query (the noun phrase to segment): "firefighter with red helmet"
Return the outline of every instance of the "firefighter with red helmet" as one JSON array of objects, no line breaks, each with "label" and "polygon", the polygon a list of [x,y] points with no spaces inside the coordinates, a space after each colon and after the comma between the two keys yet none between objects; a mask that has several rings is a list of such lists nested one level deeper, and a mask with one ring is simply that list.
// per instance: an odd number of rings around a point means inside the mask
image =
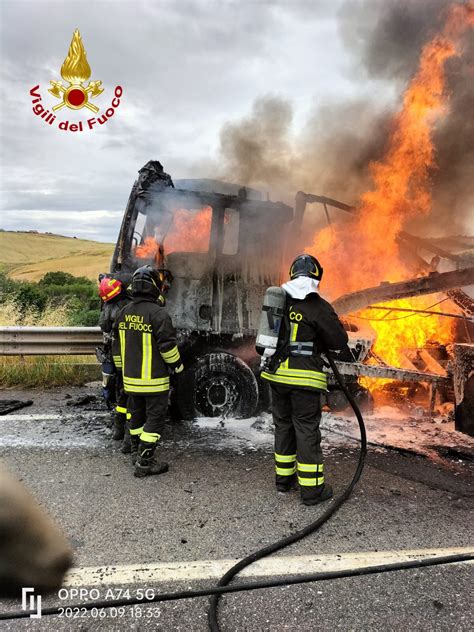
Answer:
[{"label": "firefighter with red helmet", "polygon": [[115,404],[114,426],[113,439],[118,441],[123,439],[122,451],[126,453],[130,452],[130,436],[127,430],[127,396],[123,387],[120,353],[113,351],[114,345],[113,330],[118,313],[131,299],[127,291],[127,287],[130,281],[130,275],[104,275],[99,276],[99,293],[102,303],[99,324],[104,336],[104,352],[102,360],[104,396],[108,404]]},{"label": "firefighter with red helmet", "polygon": [[290,280],[281,286],[286,294],[286,302],[283,294],[282,321],[276,353],[261,374],[262,378],[270,383],[272,392],[272,410],[275,427],[275,462],[277,491],[288,492],[297,478],[299,484],[302,500],[305,505],[314,505],[333,496],[332,488],[325,480],[324,466],[319,425],[321,418],[321,392],[327,391],[327,379],[321,354],[326,349],[340,350],[346,347],[348,340],[347,333],[331,305],[320,296],[318,287],[324,271],[316,258],[305,254],[297,257],[290,267]]},{"label": "firefighter with red helmet", "polygon": [[165,424],[170,386],[170,374],[182,375],[184,369],[176,341],[176,333],[170,317],[166,311],[164,293],[171,276],[166,270],[156,270],[149,266],[144,266],[136,269],[132,279],[132,301],[120,311],[116,323],[116,335],[119,339],[124,386],[128,399],[128,409],[130,416],[130,430],[132,449],[132,459],[135,464],[134,476],[139,477],[161,474],[168,471],[168,464],[157,462],[154,456],[156,448]]}]

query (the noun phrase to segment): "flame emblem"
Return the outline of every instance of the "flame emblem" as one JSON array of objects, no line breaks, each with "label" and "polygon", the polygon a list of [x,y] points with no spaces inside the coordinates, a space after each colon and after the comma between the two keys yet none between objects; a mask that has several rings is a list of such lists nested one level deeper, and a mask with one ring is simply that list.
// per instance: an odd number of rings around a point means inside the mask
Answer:
[{"label": "flame emblem", "polygon": [[81,85],[89,79],[91,75],[91,71],[79,30],[75,29],[67,56],[62,65],[61,70],[61,76],[70,86],[66,86],[60,81],[50,81],[51,87],[48,91],[55,97],[63,101],[52,108],[55,112],[65,106],[75,110],[81,109],[86,107],[95,113],[99,111],[98,107],[89,102],[89,97],[94,98],[100,95],[105,90],[101,87],[102,81],[90,81],[86,87]]}]

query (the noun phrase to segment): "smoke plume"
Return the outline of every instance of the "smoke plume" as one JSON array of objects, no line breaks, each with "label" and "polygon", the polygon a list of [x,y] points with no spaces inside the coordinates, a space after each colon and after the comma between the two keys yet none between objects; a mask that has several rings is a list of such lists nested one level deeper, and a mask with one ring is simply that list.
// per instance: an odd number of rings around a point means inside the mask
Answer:
[{"label": "smoke plume", "polygon": [[[292,129],[292,104],[274,95],[257,98],[250,114],[240,121],[227,123],[221,131],[221,161],[224,178],[271,192],[272,196],[291,203],[297,190],[330,196],[352,205],[370,185],[369,164],[382,156],[391,127],[392,116],[399,104],[396,99],[391,107],[366,99],[333,103],[327,101],[315,109],[301,130]],[[443,24],[444,11],[453,3],[443,0],[364,0],[357,2],[353,0],[344,4],[339,15],[339,30],[345,45],[353,54],[352,74],[360,78],[361,83],[369,79],[383,81],[400,96],[416,69],[422,47]],[[462,41],[463,48],[461,56],[448,60],[446,67],[447,84],[450,95],[449,110],[436,129],[434,138],[437,168],[431,174],[433,189],[433,210],[429,221],[413,219],[406,228],[422,234],[445,234],[473,230],[469,225],[474,199],[472,184],[474,180],[474,71],[473,67],[474,39],[469,31]]]}]

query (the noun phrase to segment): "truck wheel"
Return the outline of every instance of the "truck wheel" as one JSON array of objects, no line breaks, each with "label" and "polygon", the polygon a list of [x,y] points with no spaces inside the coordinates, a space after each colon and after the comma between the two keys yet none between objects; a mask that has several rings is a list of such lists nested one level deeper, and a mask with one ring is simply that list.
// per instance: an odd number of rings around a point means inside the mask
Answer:
[{"label": "truck wheel", "polygon": [[[373,398],[370,392],[365,388],[358,385],[354,386],[350,384],[351,392],[356,402],[363,413],[369,413],[373,412]],[[342,390],[338,389],[334,389],[325,394],[328,407],[334,412],[340,412],[350,407],[350,404]]]},{"label": "truck wheel", "polygon": [[324,395],[326,399],[327,404],[332,412],[339,412],[345,410],[350,405],[345,395],[341,390],[336,388],[336,389],[331,390]]},{"label": "truck wheel", "polygon": [[255,412],[258,401],[258,387],[256,379],[252,371],[247,364],[237,357],[225,352],[209,353],[198,359],[192,368],[194,385],[194,403],[199,415],[211,417],[224,416],[232,416],[244,418],[249,417]]}]

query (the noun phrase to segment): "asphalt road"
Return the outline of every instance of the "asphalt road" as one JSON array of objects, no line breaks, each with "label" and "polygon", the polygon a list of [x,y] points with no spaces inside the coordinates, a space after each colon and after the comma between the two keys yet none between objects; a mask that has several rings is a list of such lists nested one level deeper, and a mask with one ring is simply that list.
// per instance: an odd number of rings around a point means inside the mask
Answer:
[{"label": "asphalt road", "polygon": [[[231,436],[232,421],[168,426],[160,453],[170,464],[169,474],[142,480],[134,479],[128,457],[121,454],[105,428],[103,410],[93,402],[81,407],[65,406],[64,391],[53,395],[36,399],[34,407],[0,418],[0,457],[29,487],[41,503],[54,516],[72,542],[79,577],[85,567],[111,571],[101,582],[84,586],[97,589],[103,599],[107,589],[129,588],[131,595],[146,587],[166,591],[211,586],[217,581],[211,572],[201,571],[220,561],[241,557],[313,521],[322,509],[301,506],[297,491],[281,496],[274,491],[271,443],[257,421],[241,442]],[[424,456],[371,448],[362,480],[348,503],[318,533],[278,554],[277,572],[284,574],[303,556],[334,556],[370,552],[375,558],[383,552],[403,556],[403,551],[472,546],[472,466],[459,459],[434,462]],[[465,630],[473,628],[472,605],[469,601],[473,567],[469,563],[298,586],[268,589],[224,597],[220,609],[221,630],[386,630]],[[130,609],[123,613],[110,610],[103,620],[81,611],[76,618],[56,617],[0,623],[3,629],[70,630],[207,630],[207,598]],[[357,445],[326,434],[326,470],[336,493],[340,493],[351,477],[357,458]],[[157,564],[170,565],[165,578],[156,568],[147,580],[124,582],[123,567],[132,567],[131,573]],[[1,600],[0,612],[19,609],[20,601]],[[60,603],[57,597],[43,597],[43,607]],[[176,562],[183,563],[185,580],[176,572]],[[73,397],[87,392],[76,390]]]}]

